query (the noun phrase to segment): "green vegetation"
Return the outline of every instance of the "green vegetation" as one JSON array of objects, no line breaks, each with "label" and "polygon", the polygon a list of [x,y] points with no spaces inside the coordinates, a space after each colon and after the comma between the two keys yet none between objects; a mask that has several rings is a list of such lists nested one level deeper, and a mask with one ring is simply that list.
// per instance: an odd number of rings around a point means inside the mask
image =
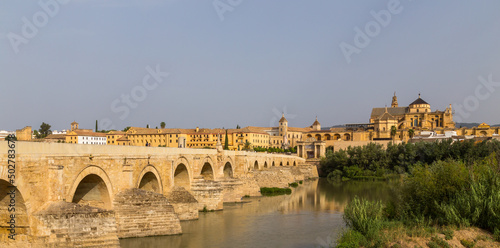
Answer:
[{"label": "green vegetation", "polygon": [[228,132],[226,128],[225,142],[224,145],[224,150],[229,150],[229,146],[228,143],[229,145],[228,140]]},{"label": "green vegetation", "polygon": [[[394,198],[384,205],[380,202],[375,202],[357,198],[347,205],[344,211],[344,219],[349,229],[338,241],[338,247],[351,247],[355,243],[365,247],[377,247],[384,246],[402,237],[396,237],[397,230],[404,230],[405,235],[411,237],[433,237],[427,244],[428,247],[451,247],[445,240],[434,235],[439,232],[444,234],[446,240],[451,240],[454,235],[453,228],[476,227],[489,231],[497,241],[500,237],[500,188],[500,166],[497,153],[493,152],[488,156],[483,155],[490,151],[497,149],[498,142],[469,143],[464,142],[448,151],[442,150],[444,154],[452,153],[456,148],[463,153],[456,158],[452,158],[442,155],[445,160],[437,159],[428,164],[418,161],[408,167],[408,171],[400,187],[396,190]],[[465,247],[474,247],[476,241],[460,240]],[[433,153],[427,153],[426,157],[434,157]],[[340,172],[333,171],[332,177]],[[444,144],[433,144],[438,147]],[[408,155],[403,152],[402,157]]]},{"label": "green vegetation", "polygon": [[413,167],[425,164],[431,164],[437,161],[450,159],[462,162],[469,165],[486,157],[494,152],[500,153],[500,141],[494,140],[477,143],[471,140],[462,142],[452,142],[448,140],[446,141],[432,142],[418,142],[413,144],[405,143],[395,145],[390,143],[385,150],[382,145],[373,143],[360,147],[349,147],[345,150],[341,150],[336,152],[328,152],[325,157],[320,161],[319,174],[323,177],[327,177],[331,180],[346,180],[350,179],[363,180],[385,180],[389,178],[394,178],[401,174],[410,173]]},{"label": "green vegetation", "polygon": [[51,127],[52,126],[44,122],[43,121],[38,131],[38,132],[37,138],[44,138],[50,134],[52,134],[52,131],[50,129]]},{"label": "green vegetation", "polygon": [[301,180],[300,179],[299,184],[303,184],[303,180]]},{"label": "green vegetation", "polygon": [[274,196],[278,195],[291,194],[291,192],[292,192],[290,188],[283,188],[271,187],[273,188],[262,187],[261,189],[260,187],[261,194],[265,196]]},{"label": "green vegetation", "polygon": [[464,247],[469,248],[473,248],[475,246],[476,242],[462,239],[461,241],[460,239],[460,242]]},{"label": "green vegetation", "polygon": [[451,229],[446,229],[441,232],[445,235],[445,239],[447,240],[451,240],[452,239],[454,235],[454,231]]},{"label": "green vegetation", "polygon": [[259,147],[253,147],[254,151],[259,152],[279,153],[296,153],[297,151],[297,146],[287,149],[275,148],[271,147],[267,148]]},{"label": "green vegetation", "polygon": [[293,187],[294,188],[298,187],[298,183],[296,182],[291,183],[287,184],[290,186],[288,187]]},{"label": "green vegetation", "polygon": [[160,125],[161,129],[164,129],[166,127],[166,123],[165,122],[161,122]]}]

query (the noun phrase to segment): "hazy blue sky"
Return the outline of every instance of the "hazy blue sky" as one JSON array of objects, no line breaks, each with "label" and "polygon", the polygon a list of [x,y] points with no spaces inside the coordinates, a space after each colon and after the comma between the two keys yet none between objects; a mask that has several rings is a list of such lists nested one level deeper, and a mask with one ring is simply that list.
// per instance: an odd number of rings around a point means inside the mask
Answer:
[{"label": "hazy blue sky", "polygon": [[[67,129],[75,119],[82,128],[93,128],[96,120],[108,120],[119,130],[127,126],[157,126],[164,120],[168,127],[221,127],[277,125],[281,112],[286,112],[291,126],[310,126],[316,115],[323,126],[350,123],[367,123],[372,107],[390,106],[391,96],[396,90],[400,105],[407,105],[418,97],[418,93],[436,109],[443,110],[450,104],[462,105],[461,119],[466,122],[500,123],[500,1],[400,1],[254,0],[186,1],[134,0],[76,0],[70,1],[43,0],[39,1],[0,1],[0,129],[13,130],[29,125],[38,128],[42,121],[52,124],[52,129]],[[163,82],[157,83],[149,72],[157,70],[170,74],[157,76]],[[341,43],[351,48],[350,63],[341,49]],[[128,105],[123,101],[129,95],[132,102]],[[372,13],[379,13],[378,22]],[[364,34],[356,33],[358,27]]]}]

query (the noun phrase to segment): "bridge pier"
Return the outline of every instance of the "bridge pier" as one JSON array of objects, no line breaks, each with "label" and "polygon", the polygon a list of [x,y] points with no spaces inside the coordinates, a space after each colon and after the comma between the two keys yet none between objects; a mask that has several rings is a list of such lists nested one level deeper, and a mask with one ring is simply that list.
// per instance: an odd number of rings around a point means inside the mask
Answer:
[{"label": "bridge pier", "polygon": [[221,183],[216,181],[210,180],[206,180],[200,176],[193,179],[191,186],[191,190],[192,194],[198,202],[198,208],[200,211],[207,210],[209,211],[214,210],[223,210],[223,195],[222,193],[223,189]]},{"label": "bridge pier", "polygon": [[180,221],[189,220],[194,220],[199,218],[198,202],[192,194],[181,186],[176,186],[168,193],[167,198],[172,206],[173,206],[176,213]]},{"label": "bridge pier", "polygon": [[114,207],[118,233],[119,238],[141,237],[165,235],[173,235],[182,233],[179,219],[175,213],[172,205],[170,205],[167,199],[164,195],[139,189],[129,189],[121,192],[116,195],[113,203]]}]

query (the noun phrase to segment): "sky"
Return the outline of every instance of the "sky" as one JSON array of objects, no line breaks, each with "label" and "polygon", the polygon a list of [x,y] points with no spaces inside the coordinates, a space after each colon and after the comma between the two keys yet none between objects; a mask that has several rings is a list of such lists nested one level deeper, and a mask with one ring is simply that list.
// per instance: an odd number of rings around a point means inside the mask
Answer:
[{"label": "sky", "polygon": [[16,130],[30,125],[37,130],[42,122],[50,123],[52,130],[70,129],[70,122],[78,121],[81,128],[94,128],[97,119],[101,129],[122,129],[128,126],[155,127],[165,121],[167,128],[233,128],[240,126],[276,126],[283,112],[286,116],[290,126],[303,127],[312,125],[316,116],[323,127],[349,123],[368,123],[372,107],[390,106],[395,91],[400,106],[406,106],[420,96],[431,105],[432,110],[444,110],[452,103],[456,121],[500,123],[500,0],[470,1],[439,1],[385,0],[381,1],[287,0],[209,0],[40,0],[36,1],[0,1],[0,130]]}]

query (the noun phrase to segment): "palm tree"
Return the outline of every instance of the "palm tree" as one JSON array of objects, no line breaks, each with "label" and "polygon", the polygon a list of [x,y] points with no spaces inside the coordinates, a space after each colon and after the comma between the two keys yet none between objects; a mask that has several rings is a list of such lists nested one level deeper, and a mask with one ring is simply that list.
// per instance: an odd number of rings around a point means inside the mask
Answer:
[{"label": "palm tree", "polygon": [[414,129],[409,129],[408,132],[409,137],[412,138],[413,138],[415,131]]},{"label": "palm tree", "polygon": [[161,122],[160,125],[162,129],[164,129],[166,125],[166,123],[165,122]]},{"label": "palm tree", "polygon": [[246,142],[245,142],[243,150],[247,150],[247,151],[251,150],[251,144],[247,139]]}]

